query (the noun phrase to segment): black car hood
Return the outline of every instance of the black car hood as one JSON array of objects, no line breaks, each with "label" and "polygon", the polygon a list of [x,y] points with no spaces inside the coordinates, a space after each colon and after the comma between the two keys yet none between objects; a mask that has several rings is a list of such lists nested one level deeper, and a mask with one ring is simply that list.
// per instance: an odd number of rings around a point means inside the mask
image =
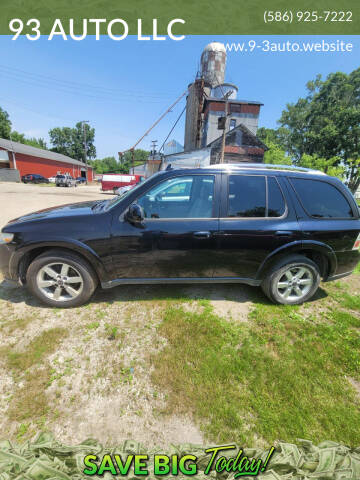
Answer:
[{"label": "black car hood", "polygon": [[62,218],[66,217],[77,216],[91,215],[95,212],[94,206],[100,202],[98,201],[86,201],[88,202],[75,203],[52,207],[34,212],[30,213],[9,221],[8,224],[12,225],[15,223],[20,223],[24,222],[41,220],[46,219]]}]

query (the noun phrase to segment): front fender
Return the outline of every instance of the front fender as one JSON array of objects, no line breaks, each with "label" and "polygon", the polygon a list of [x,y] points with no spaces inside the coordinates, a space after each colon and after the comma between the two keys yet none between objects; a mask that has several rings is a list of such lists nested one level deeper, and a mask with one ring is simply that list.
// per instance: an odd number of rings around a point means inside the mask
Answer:
[{"label": "front fender", "polygon": [[19,267],[22,259],[33,251],[39,249],[62,248],[76,253],[86,258],[95,271],[101,281],[106,281],[108,276],[101,259],[93,249],[87,245],[77,240],[59,237],[41,242],[30,242],[23,244],[19,248],[15,249],[10,259],[9,265],[10,275],[12,279],[19,279]]},{"label": "front fender", "polygon": [[301,251],[310,250],[324,254],[328,261],[329,265],[328,277],[332,275],[337,271],[337,258],[335,253],[331,247],[321,242],[309,240],[298,240],[282,246],[270,253],[261,264],[255,278],[260,280],[264,278],[265,274],[280,256],[297,253],[301,255]]}]

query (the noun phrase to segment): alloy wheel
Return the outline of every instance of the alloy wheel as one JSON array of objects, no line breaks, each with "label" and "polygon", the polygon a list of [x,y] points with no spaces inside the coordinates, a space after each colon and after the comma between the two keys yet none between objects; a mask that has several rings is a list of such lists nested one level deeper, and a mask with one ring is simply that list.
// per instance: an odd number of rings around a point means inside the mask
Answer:
[{"label": "alloy wheel", "polygon": [[77,269],[71,265],[63,262],[51,263],[42,267],[38,272],[36,279],[37,286],[41,293],[52,300],[61,302],[73,300],[80,295],[83,289],[83,278]]},{"label": "alloy wheel", "polygon": [[276,286],[277,292],[281,298],[291,301],[298,301],[305,297],[309,292],[313,285],[314,281],[312,271],[308,267],[304,266],[296,266],[289,268],[283,273],[278,281]]}]

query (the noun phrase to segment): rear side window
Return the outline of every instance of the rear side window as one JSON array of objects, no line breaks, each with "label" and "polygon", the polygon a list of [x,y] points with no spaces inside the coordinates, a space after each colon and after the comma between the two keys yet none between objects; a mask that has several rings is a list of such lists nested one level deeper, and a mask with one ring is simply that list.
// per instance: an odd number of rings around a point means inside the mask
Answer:
[{"label": "rear side window", "polygon": [[265,217],[266,209],[266,183],[264,176],[236,175],[230,175],[229,178],[228,217]]},{"label": "rear side window", "polygon": [[349,203],[342,193],[334,186],[326,182],[316,180],[292,178],[291,182],[303,206],[308,214],[313,217],[320,218],[352,218],[353,214],[352,209]]},{"label": "rear side window", "polygon": [[285,213],[286,207],[285,201],[277,180],[273,177],[242,175],[229,175],[228,204],[228,217],[245,217],[249,218],[280,217]]},{"label": "rear side window", "polygon": [[268,177],[268,217],[278,217],[282,216],[285,212],[285,202],[284,198],[277,181],[274,177]]}]

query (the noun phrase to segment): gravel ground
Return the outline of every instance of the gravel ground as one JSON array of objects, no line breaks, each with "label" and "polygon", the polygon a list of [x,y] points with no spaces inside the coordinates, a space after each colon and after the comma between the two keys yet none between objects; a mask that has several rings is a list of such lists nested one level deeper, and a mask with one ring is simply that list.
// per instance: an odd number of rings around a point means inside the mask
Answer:
[{"label": "gravel ground", "polygon": [[[155,390],[150,381],[151,367],[150,357],[165,343],[157,334],[155,329],[162,319],[163,306],[161,300],[156,302],[156,287],[142,287],[130,286],[97,293],[90,304],[75,309],[59,310],[45,307],[32,297],[25,288],[14,288],[3,282],[0,273],[0,368],[2,372],[0,384],[0,429],[3,437],[15,439],[31,437],[39,428],[48,428],[63,442],[79,442],[89,437],[95,437],[103,442],[118,443],[129,437],[149,445],[164,445],[187,442],[203,443],[202,433],[189,417],[163,415],[167,400],[162,393]],[[80,186],[75,188],[67,188],[11,183],[0,183],[0,204],[4,206],[0,211],[0,228],[10,220],[27,213],[57,205],[113,197],[101,191],[99,185]],[[8,362],[11,355],[21,355],[31,350],[32,344],[41,334],[64,328],[66,333],[55,349],[25,371],[15,371]],[[26,390],[44,398],[44,402],[36,402],[28,410],[15,403],[17,398],[32,402],[26,396]],[[38,377],[46,369],[52,381],[39,387]]]},{"label": "gravel ground", "polygon": [[63,204],[102,199],[111,198],[112,194],[105,193],[100,191],[100,184],[92,185],[87,185],[67,188],[61,187],[36,185],[19,183],[0,182],[0,228],[4,226],[8,221],[21,215],[42,209]]}]

